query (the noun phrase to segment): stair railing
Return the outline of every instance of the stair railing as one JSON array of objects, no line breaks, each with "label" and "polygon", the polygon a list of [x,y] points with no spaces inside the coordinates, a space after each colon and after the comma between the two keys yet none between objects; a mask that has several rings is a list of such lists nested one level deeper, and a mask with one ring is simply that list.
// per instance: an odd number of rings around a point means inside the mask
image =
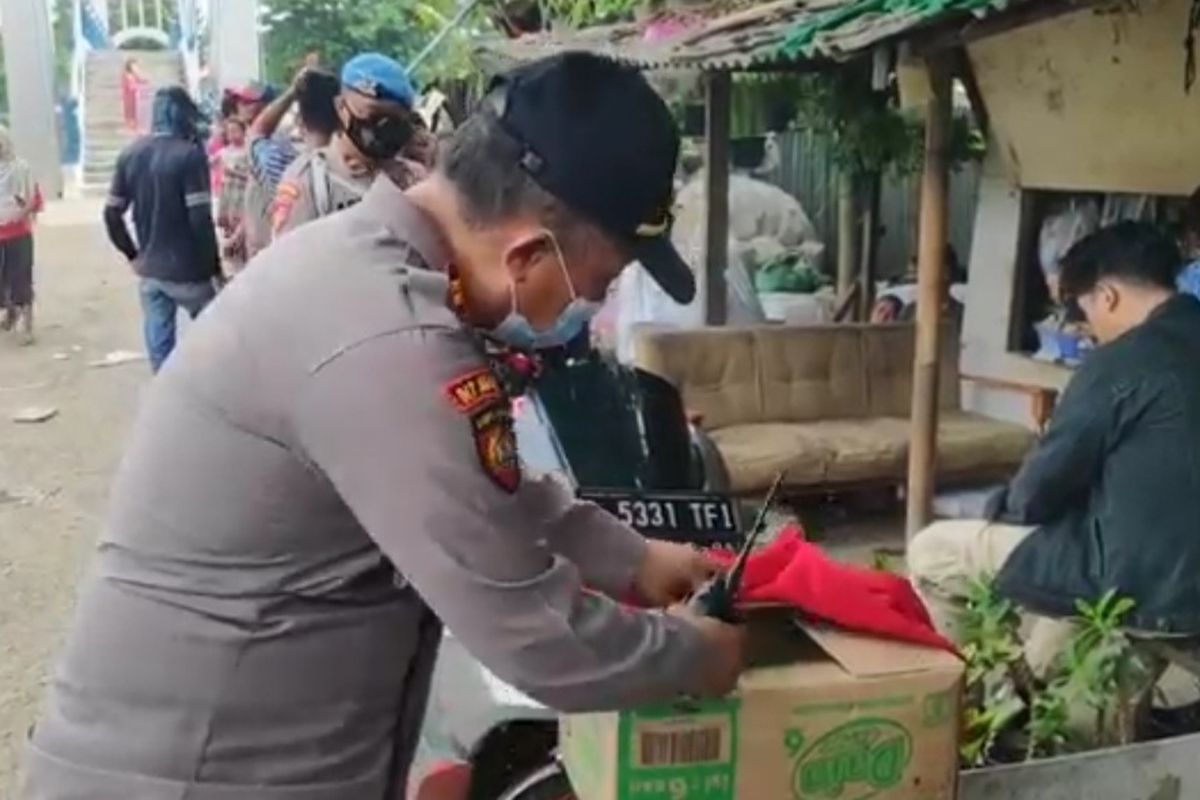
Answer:
[{"label": "stair railing", "polygon": [[108,33],[107,16],[96,4],[95,0],[75,0],[72,5],[73,23],[73,42],[70,75],[69,97],[75,104],[75,123],[78,129],[74,134],[78,136],[79,156],[76,179],[81,183],[83,169],[87,161],[88,143],[86,133],[87,127],[86,82],[88,55],[91,51],[107,49],[112,46]]},{"label": "stair railing", "polygon": [[177,46],[182,58],[186,88],[193,97],[200,98],[200,46],[202,22],[200,15],[199,5],[196,0],[176,0],[176,21],[178,36]]},{"label": "stair railing", "polygon": [[135,39],[147,39],[155,42],[164,48],[173,48],[169,34],[170,22],[163,0],[106,0],[113,45],[119,47]]}]

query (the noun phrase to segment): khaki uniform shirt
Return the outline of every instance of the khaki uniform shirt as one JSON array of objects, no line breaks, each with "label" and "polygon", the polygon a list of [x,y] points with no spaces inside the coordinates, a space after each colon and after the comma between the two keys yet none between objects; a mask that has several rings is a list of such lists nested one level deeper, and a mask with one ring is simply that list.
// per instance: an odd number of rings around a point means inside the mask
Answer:
[{"label": "khaki uniform shirt", "polygon": [[372,183],[372,178],[352,175],[335,146],[327,146],[300,156],[285,172],[276,195],[272,215],[273,236],[277,237],[311,221],[348,208],[360,202]]},{"label": "khaki uniform shirt", "polygon": [[556,481],[523,477],[517,464],[508,401],[472,335],[447,308],[446,254],[427,219],[386,179],[355,208],[308,225],[272,246],[206,310],[149,388],[114,488],[110,517],[30,747],[25,797],[40,800],[399,800],[415,747],[443,621],[470,651],[501,678],[550,706],[579,712],[663,701],[694,690],[705,644],[694,626],[665,614],[633,612],[581,589],[581,582],[614,595],[627,590],[646,549],[643,538],[590,504],[577,503]]}]

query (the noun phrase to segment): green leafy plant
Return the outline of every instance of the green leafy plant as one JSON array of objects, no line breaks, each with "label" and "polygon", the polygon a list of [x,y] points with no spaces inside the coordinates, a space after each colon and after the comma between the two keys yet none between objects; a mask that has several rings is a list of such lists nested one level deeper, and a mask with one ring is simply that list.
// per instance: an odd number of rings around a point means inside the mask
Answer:
[{"label": "green leafy plant", "polygon": [[[884,173],[900,176],[913,174],[922,167],[924,156],[924,125],[918,115],[902,112],[895,107],[891,92],[874,90],[867,74],[863,70],[843,69],[834,73],[805,76],[800,79],[798,126],[825,135],[833,144],[833,159],[839,168],[857,176]],[[953,119],[948,147],[950,164],[954,168],[982,157],[985,146],[982,135],[965,114],[958,114]]]},{"label": "green leafy plant", "polygon": [[[1132,742],[1135,734],[1136,711],[1149,690],[1154,673],[1139,657],[1123,627],[1135,603],[1111,590],[1093,603],[1077,601],[1078,629],[1046,681],[1037,680],[1029,667],[1019,635],[1021,619],[1016,605],[999,595],[990,576],[971,583],[963,621],[963,655],[967,664],[963,738],[959,749],[963,765],[976,768],[1000,760],[999,756],[1034,759],[1078,750]],[[1091,724],[1080,725],[1080,709],[1094,714]]]},{"label": "green leafy plant", "polygon": [[[456,0],[415,0],[397,3],[367,3],[348,0],[264,0],[260,5],[264,57],[268,78],[281,85],[289,82],[308,54],[317,52],[326,66],[337,68],[356,52],[377,51],[389,54],[407,62],[413,58],[454,15],[457,9]],[[475,70],[471,54],[471,38],[484,23],[484,9],[477,9],[443,41],[418,70],[422,83],[438,79],[454,80],[474,76]]]},{"label": "green leafy plant", "polygon": [[1070,740],[1069,716],[1070,700],[1069,681],[1064,678],[1059,678],[1034,697],[1030,709],[1029,722],[1027,728],[1026,759],[1055,756],[1062,752]]},{"label": "green leafy plant", "polygon": [[967,705],[964,715],[963,737],[960,743],[960,759],[965,766],[972,768],[982,767],[990,763],[998,741],[1005,732],[1011,730],[1018,718],[1026,708],[1026,703],[1019,697],[1007,691],[1001,695],[989,697],[983,705]]},{"label": "green leafy plant", "polygon": [[977,767],[990,763],[995,748],[1001,736],[1014,727],[1019,716],[1027,709],[1032,680],[1019,635],[1020,615],[1014,603],[999,595],[989,575],[970,583],[965,612],[962,619],[962,654],[966,662],[966,696],[964,720],[964,738],[959,752],[966,766]]},{"label": "green leafy plant", "polygon": [[565,22],[573,27],[578,27],[615,22],[631,16],[635,8],[642,4],[642,0],[544,0],[543,7],[550,15]]},{"label": "green leafy plant", "polygon": [[1080,627],[1066,651],[1063,667],[1067,681],[1065,691],[1069,699],[1083,703],[1095,713],[1093,745],[1098,746],[1129,743],[1133,740],[1135,731],[1134,711],[1140,697],[1148,689],[1149,667],[1139,658],[1122,626],[1135,604],[1131,599],[1118,597],[1115,590],[1109,590],[1093,604],[1078,600],[1076,606],[1080,619]]}]

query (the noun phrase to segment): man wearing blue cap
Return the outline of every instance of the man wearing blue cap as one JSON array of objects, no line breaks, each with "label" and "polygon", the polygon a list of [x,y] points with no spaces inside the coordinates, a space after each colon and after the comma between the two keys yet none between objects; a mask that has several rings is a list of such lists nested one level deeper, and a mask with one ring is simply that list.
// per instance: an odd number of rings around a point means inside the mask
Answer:
[{"label": "man wearing blue cap", "polygon": [[392,58],[376,53],[356,55],[342,70],[342,92],[337,101],[339,129],[328,146],[312,151],[291,164],[280,182],[273,213],[273,231],[277,236],[313,220],[353,205],[361,199],[379,172],[387,173],[403,188],[414,181],[414,169],[399,156],[412,140],[417,121],[415,111],[416,93],[404,66]]},{"label": "man wearing blue cap", "polygon": [[[577,502],[557,481],[522,470],[504,375],[507,353],[563,344],[577,336],[625,265],[636,258],[675,300],[689,303],[695,292],[694,276],[670,243],[672,184],[680,140],[670,112],[642,75],[607,59],[575,52],[528,65],[496,85],[480,111],[457,131],[433,175],[406,191],[380,177],[357,206],[301,227],[266,250],[212,304],[145,395],[113,492],[109,519],[28,753],[25,800],[401,800],[419,736],[444,623],[468,650],[502,680],[556,709],[585,712],[724,695],[738,684],[745,630],[673,605],[714,572],[714,563],[686,546],[649,541],[593,504]],[[365,103],[346,127],[367,150],[381,138]],[[611,598],[635,598],[648,609],[627,608]]]}]

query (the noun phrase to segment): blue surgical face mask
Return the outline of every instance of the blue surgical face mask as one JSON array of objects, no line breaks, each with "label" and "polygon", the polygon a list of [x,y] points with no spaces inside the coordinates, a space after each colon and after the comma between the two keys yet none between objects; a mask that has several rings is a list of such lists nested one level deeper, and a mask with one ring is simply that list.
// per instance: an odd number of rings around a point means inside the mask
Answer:
[{"label": "blue surgical face mask", "polygon": [[489,333],[492,337],[503,343],[522,350],[537,350],[563,346],[577,337],[600,309],[603,304],[578,296],[566,266],[560,246],[552,233],[546,234],[554,249],[570,294],[571,300],[561,312],[551,327],[543,331],[535,330],[529,321],[518,309],[515,283],[510,284],[512,305],[509,314]]}]

